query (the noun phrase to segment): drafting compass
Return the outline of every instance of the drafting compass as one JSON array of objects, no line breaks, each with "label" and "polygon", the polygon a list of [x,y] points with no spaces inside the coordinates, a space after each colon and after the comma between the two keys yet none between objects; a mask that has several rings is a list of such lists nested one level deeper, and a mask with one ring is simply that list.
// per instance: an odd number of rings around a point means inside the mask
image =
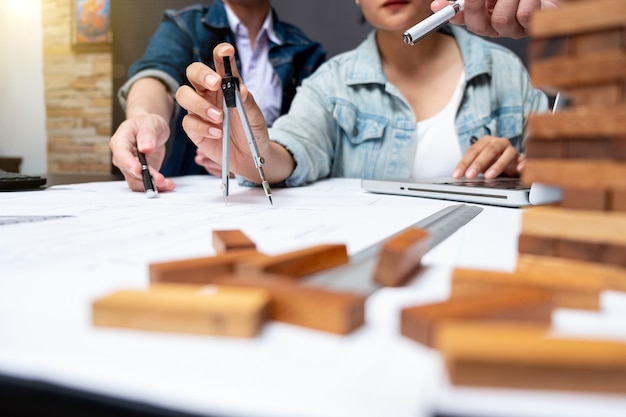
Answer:
[{"label": "drafting compass", "polygon": [[239,115],[256,168],[257,167],[261,180],[261,184],[267,197],[272,205],[273,205],[269,184],[265,177],[263,169],[264,159],[260,155],[240,96],[239,87],[239,77],[233,77],[229,57],[223,57],[224,63],[225,76],[223,77],[221,86],[223,91],[224,103],[223,109],[224,111],[223,132],[222,147],[222,182],[221,187],[225,200],[229,193],[229,185],[230,171],[229,167],[230,147],[230,125],[231,117],[230,113],[232,108],[237,108]]}]

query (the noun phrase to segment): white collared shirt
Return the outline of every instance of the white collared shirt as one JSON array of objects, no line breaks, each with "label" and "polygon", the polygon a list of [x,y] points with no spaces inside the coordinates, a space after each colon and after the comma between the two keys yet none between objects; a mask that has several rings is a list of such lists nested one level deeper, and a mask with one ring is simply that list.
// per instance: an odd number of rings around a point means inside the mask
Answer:
[{"label": "white collared shirt", "polygon": [[270,40],[275,43],[280,44],[280,40],[273,29],[273,21],[271,11],[267,16],[255,40],[253,48],[250,41],[248,30],[229,7],[225,5],[226,12],[230,27],[235,36],[240,62],[242,80],[254,97],[262,112],[269,127],[279,115],[282,102],[282,85],[269,60],[269,48]]},{"label": "white collared shirt", "polygon": [[448,104],[438,113],[429,118],[418,121],[416,130],[417,142],[417,147],[410,176],[417,178],[450,177],[462,157],[458,134],[455,125],[455,118],[465,90],[465,76],[463,72],[452,98]]}]

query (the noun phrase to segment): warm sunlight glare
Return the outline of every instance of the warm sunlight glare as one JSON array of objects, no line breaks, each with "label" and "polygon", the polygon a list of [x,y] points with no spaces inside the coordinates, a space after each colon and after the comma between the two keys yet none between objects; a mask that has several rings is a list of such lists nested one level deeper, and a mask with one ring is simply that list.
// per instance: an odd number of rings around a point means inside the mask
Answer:
[{"label": "warm sunlight glare", "polygon": [[0,1],[5,2],[5,1],[9,3],[9,7],[8,12],[14,12],[16,17],[18,14],[22,14],[32,8],[35,3],[42,0],[0,0]]}]

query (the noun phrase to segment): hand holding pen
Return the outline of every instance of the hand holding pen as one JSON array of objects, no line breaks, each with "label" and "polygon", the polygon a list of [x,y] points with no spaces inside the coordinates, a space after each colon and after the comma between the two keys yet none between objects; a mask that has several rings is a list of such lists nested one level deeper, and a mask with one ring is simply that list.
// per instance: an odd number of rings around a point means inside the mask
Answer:
[{"label": "hand holding pen", "polygon": [[[175,183],[170,179],[164,177],[158,170],[164,160],[165,152],[165,144],[169,136],[169,123],[165,118],[153,113],[142,112],[130,115],[120,125],[110,140],[109,144],[111,151],[113,165],[117,167],[125,179],[130,189],[134,191],[145,191],[142,169],[142,165],[149,165],[152,169],[152,176],[155,184],[160,192],[171,191],[175,189]],[[147,159],[148,164],[142,164],[138,154],[140,150]]]},{"label": "hand holding pen", "polygon": [[449,4],[442,9],[420,22],[406,31],[403,35],[403,39],[405,43],[412,45],[447,23],[452,18],[463,10],[465,0],[458,0],[453,3]]},{"label": "hand holding pen", "polygon": [[[500,0],[466,0],[464,7],[464,12],[456,15],[450,19],[450,23],[464,25],[469,31],[482,36],[520,38],[527,35],[532,15],[534,11],[558,7],[559,0],[510,0],[504,1]],[[431,9],[436,13],[450,5],[451,1],[445,0],[432,0]]]},{"label": "hand holding pen", "polygon": [[137,151],[139,161],[140,161],[142,173],[142,179],[146,196],[149,198],[153,198],[157,196],[158,192],[156,185],[152,176],[149,171],[149,167],[146,160],[145,155],[141,152]]}]

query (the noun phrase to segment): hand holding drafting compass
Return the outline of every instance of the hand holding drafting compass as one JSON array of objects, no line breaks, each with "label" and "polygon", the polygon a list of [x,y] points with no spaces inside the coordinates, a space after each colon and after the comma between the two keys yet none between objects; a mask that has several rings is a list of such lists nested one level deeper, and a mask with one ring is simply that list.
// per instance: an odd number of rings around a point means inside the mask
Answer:
[{"label": "hand holding drafting compass", "polygon": [[223,127],[222,150],[222,182],[221,187],[225,200],[229,193],[229,183],[230,171],[229,167],[230,153],[230,112],[232,108],[237,108],[238,112],[255,165],[257,168],[262,182],[261,183],[265,193],[272,205],[271,191],[263,170],[264,159],[259,153],[256,142],[239,93],[239,77],[233,77],[229,57],[223,57],[225,73],[221,86],[223,91],[224,101],[224,116]]}]

